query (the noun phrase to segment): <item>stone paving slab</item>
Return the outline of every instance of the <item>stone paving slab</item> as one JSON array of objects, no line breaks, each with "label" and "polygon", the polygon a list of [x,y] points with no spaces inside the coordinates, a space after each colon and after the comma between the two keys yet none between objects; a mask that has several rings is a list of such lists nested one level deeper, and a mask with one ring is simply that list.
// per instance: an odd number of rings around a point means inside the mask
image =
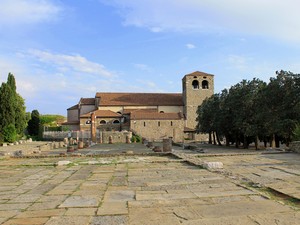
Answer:
[{"label": "stone paving slab", "polygon": [[98,210],[97,213],[97,215],[128,215],[128,210],[127,203],[125,202],[104,202]]},{"label": "stone paving slab", "polygon": [[17,225],[15,224],[20,225],[42,225],[46,223],[49,219],[48,217],[42,217],[38,218],[20,218],[12,219],[3,223],[3,225]]},{"label": "stone paving slab", "polygon": [[92,218],[90,225],[120,225],[124,225],[128,224],[128,220],[127,216],[122,216],[123,215],[119,216],[97,216]]},{"label": "stone paving slab", "polygon": [[64,209],[47,209],[49,210],[44,210],[26,211],[21,213],[14,218],[33,218],[44,217],[59,216],[64,214],[66,210]]},{"label": "stone paving slab", "polygon": [[99,198],[96,196],[71,196],[65,200],[59,207],[60,208],[66,208],[83,207],[97,207],[99,203]]},{"label": "stone paving slab", "polygon": [[[52,225],[61,224],[65,225],[72,224],[114,224],[118,225],[149,224],[259,224],[300,224],[299,212],[288,205],[263,197],[259,192],[245,187],[236,179],[231,179],[235,174],[228,175],[222,171],[213,172],[185,163],[181,160],[175,160],[169,157],[142,157],[141,162],[137,156],[131,161],[129,156],[123,157],[118,156],[116,160],[120,164],[91,165],[83,163],[91,158],[81,158],[73,160],[82,163],[82,165],[56,166],[43,166],[47,163],[54,163],[65,158],[46,159],[9,159],[0,161],[0,183],[11,183],[0,187],[12,187],[12,191],[6,188],[0,189],[0,223],[7,224],[41,224]],[[293,172],[290,164],[287,168],[281,159],[267,158],[265,164],[262,158],[252,155],[245,158],[241,156],[232,156],[232,161],[225,157],[223,163],[226,170],[240,173],[246,177],[250,174],[256,176],[258,180],[263,178],[252,173],[271,176],[268,181],[280,188],[294,192],[297,174]],[[274,169],[280,172],[278,176],[271,169],[280,163],[280,168]],[[259,161],[257,168],[250,165],[251,160]],[[284,182],[288,182],[288,187],[281,184],[281,180],[274,179],[280,177]],[[278,217],[278,221],[273,219]]]},{"label": "stone paving slab", "polygon": [[44,224],[47,225],[73,225],[77,224],[84,225],[88,225],[91,218],[92,217],[86,216],[61,216],[59,217],[52,217]]}]

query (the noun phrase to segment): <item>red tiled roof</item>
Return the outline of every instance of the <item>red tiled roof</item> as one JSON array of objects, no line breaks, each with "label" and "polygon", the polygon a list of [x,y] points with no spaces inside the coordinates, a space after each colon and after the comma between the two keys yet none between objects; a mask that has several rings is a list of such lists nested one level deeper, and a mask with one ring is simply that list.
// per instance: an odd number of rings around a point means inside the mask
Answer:
[{"label": "red tiled roof", "polygon": [[81,98],[79,104],[86,105],[95,105],[95,98]]},{"label": "red tiled roof", "polygon": [[110,110],[97,110],[95,111],[81,115],[80,117],[83,118],[89,118],[91,115],[91,113],[95,113],[96,118],[97,117],[104,118],[113,118],[118,117],[116,118],[123,117],[118,113],[116,113]]},{"label": "red tiled roof", "polygon": [[133,112],[138,112],[136,111],[141,112],[158,112],[156,108],[152,109],[125,109],[123,110],[123,114],[129,114]]},{"label": "red tiled roof", "polygon": [[130,118],[132,120],[178,120],[183,119],[183,114],[181,113],[167,113],[149,112],[147,113],[143,112],[135,111],[137,112],[132,112]]},{"label": "red tiled roof", "polygon": [[73,110],[78,109],[78,105],[79,104],[75,105],[67,109],[68,110]]},{"label": "red tiled roof", "polygon": [[183,104],[182,94],[180,93],[96,93],[96,98],[100,98],[99,105],[102,106],[160,106],[182,106]]},{"label": "red tiled roof", "polygon": [[188,74],[184,75],[187,76],[198,76],[196,75],[200,76],[198,75],[203,76],[215,76],[212,74],[210,74],[198,71],[195,71],[195,72]]}]

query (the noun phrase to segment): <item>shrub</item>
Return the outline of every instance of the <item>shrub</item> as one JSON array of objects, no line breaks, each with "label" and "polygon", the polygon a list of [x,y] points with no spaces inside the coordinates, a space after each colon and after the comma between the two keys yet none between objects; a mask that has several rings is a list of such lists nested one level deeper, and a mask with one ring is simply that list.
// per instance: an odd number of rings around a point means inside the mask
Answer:
[{"label": "shrub", "polygon": [[16,141],[17,139],[17,132],[15,126],[12,124],[7,125],[9,126],[4,127],[3,132],[3,138],[5,142],[9,142],[12,143]]},{"label": "shrub", "polygon": [[131,142],[134,143],[134,142],[138,143],[142,141],[142,138],[141,137],[137,135],[133,135],[131,139]]},{"label": "shrub", "polygon": [[136,136],[132,136],[131,141],[132,143],[136,142]]},{"label": "shrub", "polygon": [[295,141],[300,141],[300,125],[297,125],[293,133],[293,135],[292,140]]},{"label": "shrub", "polygon": [[137,135],[136,138],[136,142],[140,143],[142,140],[142,138],[141,137]]}]

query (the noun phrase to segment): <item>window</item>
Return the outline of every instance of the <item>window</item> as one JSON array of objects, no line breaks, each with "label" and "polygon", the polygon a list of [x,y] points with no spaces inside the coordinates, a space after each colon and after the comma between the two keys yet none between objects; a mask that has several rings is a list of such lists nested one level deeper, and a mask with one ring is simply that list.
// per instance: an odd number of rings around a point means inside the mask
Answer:
[{"label": "window", "polygon": [[209,88],[209,84],[207,80],[203,80],[202,83],[202,89],[208,89]]},{"label": "window", "polygon": [[87,124],[91,124],[91,120],[87,120],[86,123]]},{"label": "window", "polygon": [[173,122],[171,120],[171,126],[173,126]]},{"label": "window", "polygon": [[193,89],[199,89],[199,82],[196,80],[195,79],[192,83]]},{"label": "window", "polygon": [[100,123],[101,124],[103,125],[107,123],[105,120],[101,120]]},{"label": "window", "polygon": [[158,126],[160,126],[160,122],[158,122]]},{"label": "window", "polygon": [[164,113],[164,111],[160,111],[160,113]]},{"label": "window", "polygon": [[146,122],[144,122],[144,127],[146,127]]},{"label": "window", "polygon": [[119,124],[121,122],[119,120],[115,120],[114,119],[113,124]]}]

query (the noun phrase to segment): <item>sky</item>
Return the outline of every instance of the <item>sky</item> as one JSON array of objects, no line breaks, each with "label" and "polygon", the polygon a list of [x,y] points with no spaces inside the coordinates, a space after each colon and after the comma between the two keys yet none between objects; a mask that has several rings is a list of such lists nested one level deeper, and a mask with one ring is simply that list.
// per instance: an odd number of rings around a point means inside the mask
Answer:
[{"label": "sky", "polygon": [[147,92],[180,93],[182,89],[181,79],[184,75],[197,71],[214,74],[215,88],[216,93],[245,79],[250,80],[255,77],[267,82],[270,77],[274,77],[277,70],[285,70],[300,74],[300,0],[128,0],[0,0],[0,82],[5,82],[9,72],[13,73],[16,79],[18,93],[25,99],[26,111],[30,112],[36,108],[41,114],[67,114],[67,108],[77,104],[81,97],[93,98],[96,92]]}]

